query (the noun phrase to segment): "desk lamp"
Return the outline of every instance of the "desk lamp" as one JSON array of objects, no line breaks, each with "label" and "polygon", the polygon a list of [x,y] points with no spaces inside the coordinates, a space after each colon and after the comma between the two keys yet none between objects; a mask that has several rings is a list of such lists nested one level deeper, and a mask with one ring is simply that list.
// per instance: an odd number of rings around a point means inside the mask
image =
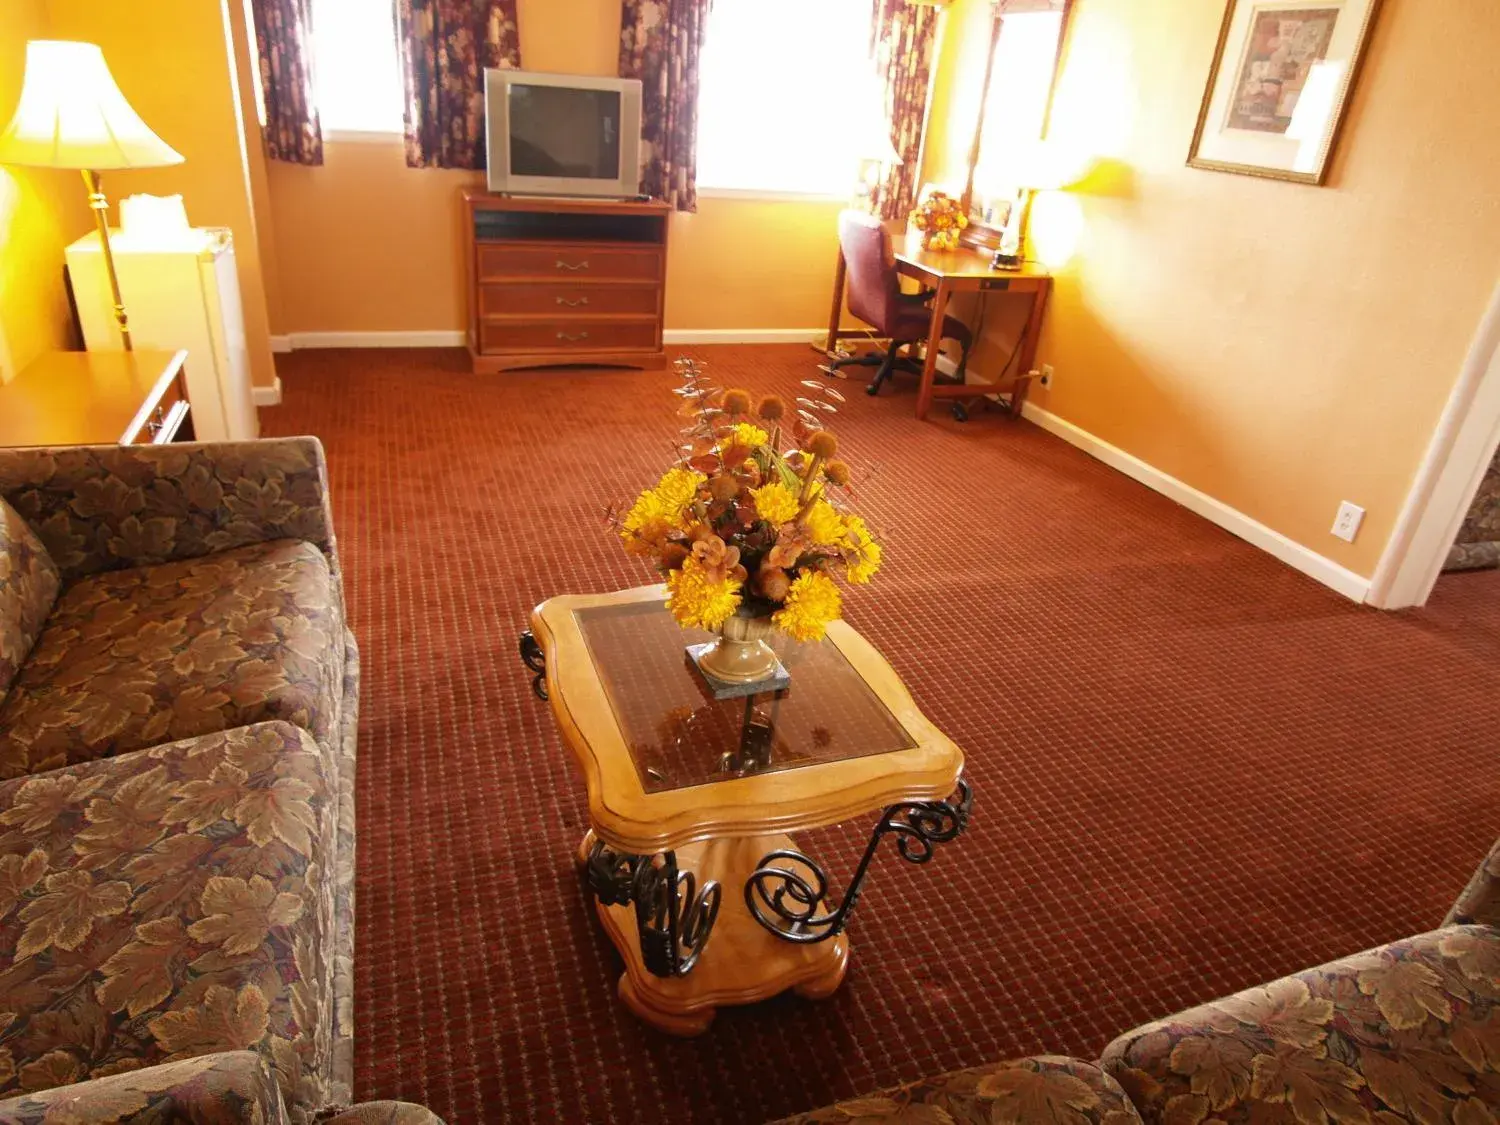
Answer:
[{"label": "desk lamp", "polygon": [[1015,271],[1021,269],[1025,261],[1028,226],[1035,192],[1060,190],[1079,180],[1082,171],[1076,159],[1070,160],[1055,145],[1039,142],[1007,154],[1003,164],[1005,173],[1001,179],[1018,193],[991,264],[992,269]]},{"label": "desk lamp", "polygon": [[80,170],[96,220],[113,301],[115,317],[125,350],[133,350],[110,244],[108,202],[102,190],[101,170],[165,166],[183,162],[183,157],[154,134],[130,106],[114,81],[98,45],[76,41],[36,40],[28,42],[22,91],[13,118],[0,136],[0,164]]}]

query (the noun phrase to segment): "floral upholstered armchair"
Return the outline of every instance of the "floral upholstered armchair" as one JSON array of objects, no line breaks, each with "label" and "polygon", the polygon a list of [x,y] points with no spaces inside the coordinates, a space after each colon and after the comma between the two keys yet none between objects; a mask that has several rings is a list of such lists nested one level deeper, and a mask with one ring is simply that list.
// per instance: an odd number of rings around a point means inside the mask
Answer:
[{"label": "floral upholstered armchair", "polygon": [[970,1122],[992,1125],[1197,1125],[1204,1122],[1252,1125],[1495,1125],[1500,1118],[1500,849],[1496,844],[1438,930],[1404,939],[1257,987],[1131,1030],[1110,1043],[1098,1064],[1054,1057],[1024,1059],[960,1071],[786,1119],[783,1125],[865,1122],[887,1125],[945,1125]]}]

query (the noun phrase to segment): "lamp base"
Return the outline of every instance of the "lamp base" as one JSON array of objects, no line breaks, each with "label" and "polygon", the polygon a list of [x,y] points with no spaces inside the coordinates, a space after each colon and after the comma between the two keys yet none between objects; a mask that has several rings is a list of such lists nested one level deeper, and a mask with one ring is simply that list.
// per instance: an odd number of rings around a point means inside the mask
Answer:
[{"label": "lamp base", "polygon": [[114,314],[124,350],[128,352],[133,350],[133,346],[112,253],[109,231],[108,202],[102,190],[102,177],[95,171],[83,168],[82,173],[89,195],[89,206],[94,212],[101,243],[103,257],[112,297]]}]

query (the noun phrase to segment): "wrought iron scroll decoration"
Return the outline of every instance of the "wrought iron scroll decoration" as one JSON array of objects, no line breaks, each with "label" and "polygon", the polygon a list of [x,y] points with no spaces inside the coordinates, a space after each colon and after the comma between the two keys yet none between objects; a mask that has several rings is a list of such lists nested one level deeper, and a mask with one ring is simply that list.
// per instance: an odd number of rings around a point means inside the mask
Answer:
[{"label": "wrought iron scroll decoration", "polygon": [[[905,802],[887,807],[874,829],[841,903],[833,907],[828,901],[828,876],[810,857],[796,851],[779,850],[766,855],[745,883],[745,901],[750,912],[765,929],[786,941],[801,944],[818,943],[842,933],[854,907],[873,858],[884,836],[895,835],[900,856],[911,863],[927,863],[933,856],[936,844],[952,841],[966,829],[972,804],[972,791],[968,783],[960,779],[955,794],[941,802]],[[778,861],[792,866],[776,866]]]},{"label": "wrought iron scroll decoration", "polygon": [[597,840],[586,857],[585,872],[590,887],[604,905],[624,905],[633,903],[643,963],[651,974],[662,977],[684,976],[692,970],[707,943],[718,915],[722,894],[720,883],[710,879],[699,890],[695,874],[679,871],[674,851],[648,856],[618,852]]},{"label": "wrought iron scroll decoration", "polygon": [[544,651],[536,640],[531,630],[526,630],[520,635],[519,646],[520,656],[524,664],[535,674],[532,680],[532,691],[544,701],[549,699],[545,681],[546,673],[546,660]]}]

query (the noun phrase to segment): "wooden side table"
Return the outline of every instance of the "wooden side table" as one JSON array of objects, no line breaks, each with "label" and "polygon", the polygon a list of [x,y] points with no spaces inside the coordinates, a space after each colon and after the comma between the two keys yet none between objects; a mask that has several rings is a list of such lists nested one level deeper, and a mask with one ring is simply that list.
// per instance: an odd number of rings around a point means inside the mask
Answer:
[{"label": "wooden side table", "polygon": [[[756,1002],[790,989],[815,1000],[832,994],[841,984],[850,956],[846,928],[859,889],[888,835],[904,860],[923,864],[966,826],[971,801],[960,750],[924,718],[887,662],[848,625],[835,621],[821,645],[776,644],[791,677],[789,689],[741,699],[714,700],[687,659],[684,646],[707,635],[679,627],[664,607],[664,588],[656,585],[612,594],[553,598],[538,607],[520,645],[537,693],[547,699],[586,782],[591,827],[577,851],[599,918],[625,962],[619,995],[638,1017],[671,1034],[692,1035],[706,1031],[718,1007]],[[789,835],[879,810],[874,830],[840,901],[833,902],[826,873]]]},{"label": "wooden side table", "polygon": [[186,351],[139,350],[131,351],[50,352],[38,358],[7,384],[0,385],[0,447],[108,444],[160,444],[194,439],[184,372]]}]

